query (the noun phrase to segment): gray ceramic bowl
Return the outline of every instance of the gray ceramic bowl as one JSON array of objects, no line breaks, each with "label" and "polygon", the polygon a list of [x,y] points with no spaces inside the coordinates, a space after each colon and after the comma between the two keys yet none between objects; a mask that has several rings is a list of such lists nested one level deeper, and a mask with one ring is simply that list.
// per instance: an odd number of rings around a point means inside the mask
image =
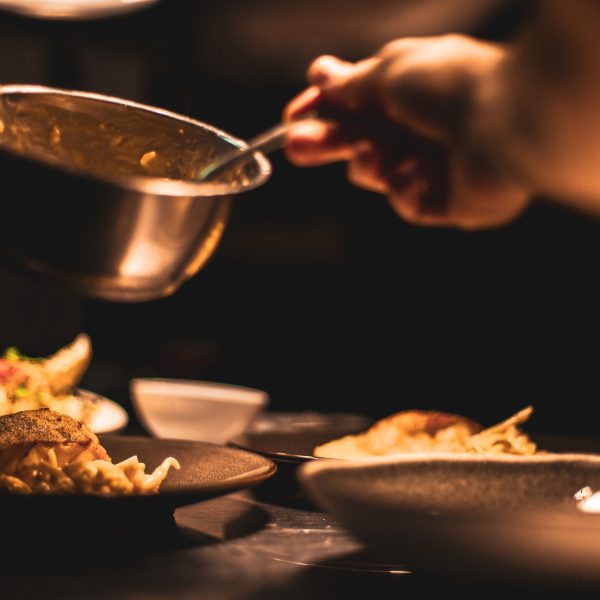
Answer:
[{"label": "gray ceramic bowl", "polygon": [[517,584],[580,585],[600,589],[600,454],[558,454],[548,453],[531,456],[432,454],[399,455],[361,461],[326,459],[305,463],[299,470],[300,482],[313,502],[335,518],[359,539],[390,561],[404,564],[411,570],[473,581]]},{"label": "gray ceramic bowl", "polygon": [[207,124],[157,108],[98,94],[25,85],[0,85],[0,171],[3,183],[3,211],[0,234],[1,258],[35,273],[48,275],[91,296],[114,301],[146,301],[170,295],[202,268],[217,248],[227,222],[232,197],[263,184],[270,175],[270,162],[260,153],[252,161],[210,183],[201,183],[196,176],[213,158],[245,143]]}]

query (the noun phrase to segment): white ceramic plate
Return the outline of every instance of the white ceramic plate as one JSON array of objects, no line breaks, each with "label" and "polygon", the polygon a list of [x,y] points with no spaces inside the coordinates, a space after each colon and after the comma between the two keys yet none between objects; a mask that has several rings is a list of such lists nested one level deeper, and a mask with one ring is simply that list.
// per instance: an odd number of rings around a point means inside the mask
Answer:
[{"label": "white ceramic plate", "polygon": [[0,9],[31,17],[43,19],[71,19],[76,20],[101,18],[124,14],[136,11],[156,3],[158,0],[0,0]]},{"label": "white ceramic plate", "polygon": [[403,563],[415,571],[466,579],[517,583],[584,585],[600,588],[600,512],[583,512],[577,493],[588,486],[593,492],[600,491],[600,454],[551,454],[526,457],[459,455],[441,455],[407,455],[360,462],[326,459],[304,463],[298,471],[299,480],[309,497],[317,506],[330,513],[353,534],[391,560]]},{"label": "white ceramic plate", "polygon": [[81,388],[77,390],[77,395],[82,396],[95,397],[99,403],[90,420],[89,427],[93,432],[98,434],[119,432],[127,426],[129,419],[127,411],[118,403],[105,397]]}]

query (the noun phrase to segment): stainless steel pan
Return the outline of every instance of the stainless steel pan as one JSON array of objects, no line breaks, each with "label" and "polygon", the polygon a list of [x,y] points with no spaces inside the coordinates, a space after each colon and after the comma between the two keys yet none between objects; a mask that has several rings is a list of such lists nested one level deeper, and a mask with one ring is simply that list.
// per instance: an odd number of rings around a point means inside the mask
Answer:
[{"label": "stainless steel pan", "polygon": [[200,182],[198,175],[214,158],[247,144],[203,122],[146,105],[97,94],[27,85],[0,85],[0,174],[1,180],[0,255],[14,265],[56,278],[90,296],[115,301],[146,301],[170,295],[202,268],[217,247],[228,220],[231,201],[237,195],[265,183],[272,171],[268,159],[256,152],[253,160],[209,182]]}]

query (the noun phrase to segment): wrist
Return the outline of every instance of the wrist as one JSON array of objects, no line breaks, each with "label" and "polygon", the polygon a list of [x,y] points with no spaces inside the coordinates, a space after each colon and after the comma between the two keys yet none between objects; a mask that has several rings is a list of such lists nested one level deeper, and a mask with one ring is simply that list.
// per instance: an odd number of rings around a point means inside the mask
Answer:
[{"label": "wrist", "polygon": [[470,118],[465,120],[466,126],[463,135],[462,145],[475,172],[479,173],[479,177],[491,181],[501,181],[519,190],[528,197],[533,197],[538,191],[535,179],[531,177],[515,150],[517,135],[514,126],[514,94],[512,90],[507,94],[510,69],[514,57],[510,47],[498,47],[498,52],[474,80],[470,103],[471,107]]}]

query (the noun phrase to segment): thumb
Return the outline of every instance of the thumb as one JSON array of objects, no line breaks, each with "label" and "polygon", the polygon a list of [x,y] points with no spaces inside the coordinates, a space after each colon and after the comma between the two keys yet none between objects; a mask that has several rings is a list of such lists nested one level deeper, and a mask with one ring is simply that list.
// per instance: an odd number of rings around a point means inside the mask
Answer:
[{"label": "thumb", "polygon": [[362,112],[379,102],[375,94],[376,88],[373,84],[375,70],[380,62],[379,58],[373,57],[354,63],[342,60],[333,56],[326,55],[318,58],[309,66],[307,78],[310,84],[320,90],[319,104],[321,108],[348,113]]}]

